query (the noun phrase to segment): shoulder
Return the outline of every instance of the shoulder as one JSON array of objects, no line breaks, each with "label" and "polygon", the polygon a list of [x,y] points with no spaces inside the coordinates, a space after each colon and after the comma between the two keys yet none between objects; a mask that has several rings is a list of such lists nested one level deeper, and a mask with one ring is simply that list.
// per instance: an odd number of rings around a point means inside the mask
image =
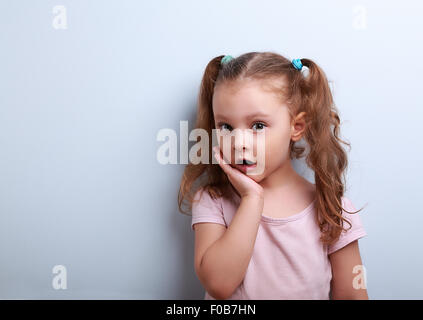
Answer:
[{"label": "shoulder", "polygon": [[195,214],[199,212],[204,212],[209,211],[218,212],[223,215],[223,200],[220,196],[204,187],[202,187],[196,191],[193,198],[192,209],[192,213]]},{"label": "shoulder", "polygon": [[224,217],[221,199],[218,197],[216,197],[209,193],[207,189],[202,188],[195,193],[192,205],[192,220],[191,224],[192,228],[195,223],[204,222],[209,222],[218,223],[226,226],[226,222]]},{"label": "shoulder", "polygon": [[[353,202],[349,197],[343,195],[342,200],[342,216],[349,222],[344,222],[344,229],[348,229],[348,231],[343,231],[342,234],[345,233],[359,232],[360,233],[364,230],[364,226],[361,217],[361,212],[363,211],[357,210],[357,209]],[[350,226],[351,223],[351,228]]]},{"label": "shoulder", "polygon": [[338,240],[333,244],[328,246],[328,254],[330,254],[345,246],[355,240],[357,240],[367,235],[367,234],[360,216],[355,207],[353,203],[349,197],[343,196],[342,199],[342,208],[343,206],[342,215],[348,222],[343,223],[343,229]]},{"label": "shoulder", "polygon": [[353,219],[355,217],[359,218],[359,213],[355,206],[349,197],[345,196],[342,196],[341,198],[342,206],[343,210],[342,211],[343,216],[349,219]]},{"label": "shoulder", "polygon": [[220,205],[221,207],[221,198],[215,195],[211,194],[208,189],[204,188],[206,187],[202,187],[194,193],[193,201],[194,199],[193,206],[196,202],[197,204],[206,205],[215,205],[213,206]]},{"label": "shoulder", "polygon": [[343,207],[346,206],[350,208],[353,207],[353,204],[350,198],[346,196],[342,196],[341,198]]}]

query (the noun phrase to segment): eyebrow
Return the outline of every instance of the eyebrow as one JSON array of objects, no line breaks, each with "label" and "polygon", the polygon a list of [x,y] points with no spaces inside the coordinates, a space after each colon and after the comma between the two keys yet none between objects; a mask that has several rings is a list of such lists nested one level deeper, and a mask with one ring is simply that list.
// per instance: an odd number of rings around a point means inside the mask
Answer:
[{"label": "eyebrow", "polygon": [[[260,112],[256,112],[256,113],[248,115],[244,118],[247,120],[251,120],[250,119],[258,117],[265,118],[270,118],[271,116],[265,113]],[[216,119],[229,120],[224,115],[218,115],[217,114]]]}]

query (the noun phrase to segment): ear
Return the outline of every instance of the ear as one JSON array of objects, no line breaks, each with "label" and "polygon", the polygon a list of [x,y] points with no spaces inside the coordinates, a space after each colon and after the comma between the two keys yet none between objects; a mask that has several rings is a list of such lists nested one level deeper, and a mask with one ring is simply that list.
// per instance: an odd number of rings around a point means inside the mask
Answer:
[{"label": "ear", "polygon": [[291,139],[295,142],[301,139],[303,134],[304,134],[306,127],[306,121],[305,117],[306,113],[305,112],[301,112],[292,120],[291,125]]}]

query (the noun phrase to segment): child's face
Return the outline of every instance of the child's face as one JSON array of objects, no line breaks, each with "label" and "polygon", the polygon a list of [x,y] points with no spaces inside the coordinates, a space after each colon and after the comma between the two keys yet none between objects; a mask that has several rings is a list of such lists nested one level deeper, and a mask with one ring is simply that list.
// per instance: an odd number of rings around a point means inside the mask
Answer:
[{"label": "child's face", "polygon": [[[249,80],[233,84],[224,83],[216,85],[213,97],[213,110],[216,129],[222,130],[217,135],[220,148],[225,158],[231,165],[243,171],[243,167],[239,165],[239,160],[235,164],[236,158],[241,159],[245,158],[257,162],[257,167],[246,172],[254,181],[259,182],[276,170],[287,161],[289,161],[289,148],[290,140],[299,140],[297,123],[292,124],[288,110],[288,106],[282,103],[277,95],[264,89],[258,81]],[[262,157],[258,156],[257,151],[258,143],[264,146]],[[264,143],[258,141],[259,134],[264,131]],[[231,135],[237,137],[231,140]],[[240,151],[235,154],[235,149]],[[231,155],[227,154],[230,149]],[[260,174],[250,174],[255,172]],[[234,129],[242,129],[234,131]]]}]

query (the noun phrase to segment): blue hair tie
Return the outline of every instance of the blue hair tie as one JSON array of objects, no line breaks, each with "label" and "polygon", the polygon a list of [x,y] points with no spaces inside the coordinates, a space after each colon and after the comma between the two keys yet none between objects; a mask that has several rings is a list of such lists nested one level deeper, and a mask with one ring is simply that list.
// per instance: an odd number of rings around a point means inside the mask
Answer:
[{"label": "blue hair tie", "polygon": [[302,61],[301,63],[301,59],[293,59],[292,62],[293,66],[298,70],[301,70],[303,66]]},{"label": "blue hair tie", "polygon": [[230,55],[225,55],[221,60],[221,64],[224,64],[228,62],[233,59],[235,59]]}]

